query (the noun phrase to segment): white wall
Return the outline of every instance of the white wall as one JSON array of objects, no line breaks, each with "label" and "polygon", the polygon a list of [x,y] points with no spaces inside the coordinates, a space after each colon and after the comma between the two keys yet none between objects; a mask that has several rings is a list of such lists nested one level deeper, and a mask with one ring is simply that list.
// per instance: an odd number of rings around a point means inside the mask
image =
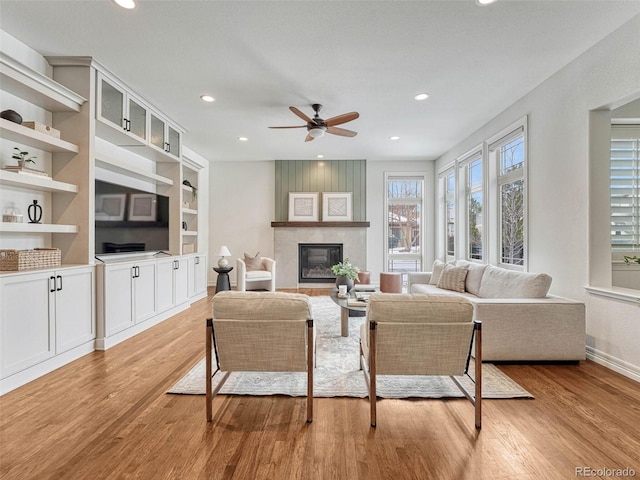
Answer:
[{"label": "white wall", "polygon": [[[245,252],[254,256],[258,251],[263,256],[274,258],[274,240],[272,224],[275,214],[274,200],[275,196],[275,167],[273,161],[248,162],[218,161],[211,163],[210,176],[209,262],[211,267],[217,266],[218,258],[215,254],[220,245],[226,245],[232,254],[229,263],[234,269],[229,275],[231,283],[235,284],[235,264],[237,257],[242,257]],[[214,286],[218,275],[210,267],[209,274],[209,284]]]},{"label": "white wall", "polygon": [[[589,358],[604,363],[633,378],[640,379],[640,310],[636,304],[592,297],[583,289],[589,282],[590,262],[598,260],[590,258],[590,201],[589,165],[590,151],[589,122],[591,110],[618,106],[621,100],[640,96],[640,15],[636,17],[557,73],[462,142],[438,160],[438,169],[449,163],[455,158],[523,116],[528,115],[529,167],[529,271],[549,273],[553,278],[551,293],[584,301],[587,305],[587,341]],[[609,251],[596,253],[604,256],[610,265]]]}]

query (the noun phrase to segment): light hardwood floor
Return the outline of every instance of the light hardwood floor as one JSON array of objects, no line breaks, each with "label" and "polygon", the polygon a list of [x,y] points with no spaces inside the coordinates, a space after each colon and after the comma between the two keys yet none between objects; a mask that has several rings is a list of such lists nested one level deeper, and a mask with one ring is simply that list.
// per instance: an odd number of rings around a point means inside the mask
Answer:
[{"label": "light hardwood floor", "polygon": [[[219,396],[214,403],[214,422],[206,423],[204,396],[171,395],[164,393],[204,355],[205,319],[210,313],[210,298],[195,303],[190,309],[105,352],[95,352],[0,398],[0,477],[4,479],[248,479],[568,479],[581,477],[576,469],[633,469],[640,478],[640,384],[589,361],[568,365],[501,365],[501,369],[535,396],[534,400],[487,400],[483,402],[483,428],[479,434],[473,426],[473,408],[467,400],[379,400],[377,429],[369,428],[367,399],[343,398],[315,399],[314,423],[306,424],[304,398]],[[327,292],[310,289],[303,293],[320,294]]]}]

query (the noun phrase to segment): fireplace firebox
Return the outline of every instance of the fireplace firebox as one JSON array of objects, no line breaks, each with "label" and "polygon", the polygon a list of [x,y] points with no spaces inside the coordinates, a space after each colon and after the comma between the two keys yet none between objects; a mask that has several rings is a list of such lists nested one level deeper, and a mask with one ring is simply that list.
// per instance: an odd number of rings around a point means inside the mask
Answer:
[{"label": "fireplace firebox", "polygon": [[334,282],[336,278],[330,267],[343,260],[343,244],[322,244],[314,243],[312,244],[298,244],[298,248],[299,260],[298,265],[299,283],[327,283]]}]

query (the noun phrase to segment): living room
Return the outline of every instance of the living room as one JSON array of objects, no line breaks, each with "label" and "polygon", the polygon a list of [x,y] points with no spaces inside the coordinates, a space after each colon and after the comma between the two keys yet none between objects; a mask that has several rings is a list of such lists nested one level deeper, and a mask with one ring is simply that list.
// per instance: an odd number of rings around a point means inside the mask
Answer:
[{"label": "living room", "polygon": [[[611,3],[616,14],[604,20],[600,38],[582,46],[568,62],[555,59],[551,50],[537,52],[551,60],[550,75],[513,91],[506,103],[494,103],[488,116],[469,120],[443,150],[433,149],[438,139],[418,142],[424,149],[396,156],[388,143],[371,142],[378,153],[354,152],[348,143],[328,144],[324,159],[316,158],[316,150],[256,159],[239,142],[225,151],[190,143],[188,128],[184,142],[207,161],[207,175],[197,192],[208,211],[205,231],[197,233],[208,257],[209,298],[192,302],[191,307],[93,357],[105,372],[94,391],[83,371],[97,379],[102,374],[85,357],[2,397],[1,472],[9,478],[112,478],[135,474],[145,478],[220,478],[279,478],[273,472],[293,478],[377,478],[411,478],[421,473],[428,478],[486,478],[522,476],[526,478],[565,478],[587,475],[568,466],[640,470],[637,455],[640,440],[632,425],[640,421],[636,407],[640,377],[639,288],[617,287],[613,278],[622,258],[611,258],[610,169],[611,112],[626,106],[635,107],[640,99],[640,9],[636,2],[594,2],[593,18]],[[203,400],[163,394],[167,388],[203,356],[204,324],[217,274],[213,272],[218,246],[227,245],[234,259],[246,253],[275,257],[277,247],[272,222],[276,219],[277,160],[313,162],[366,159],[366,266],[376,284],[386,265],[385,173],[424,175],[427,192],[424,203],[426,232],[422,264],[427,271],[435,260],[446,258],[438,185],[441,175],[475,149],[522,119],[527,119],[527,271],[545,273],[553,278],[550,293],[583,302],[586,307],[586,362],[576,365],[503,365],[509,376],[534,393],[535,399],[487,402],[483,431],[476,437],[468,422],[469,410],[465,402],[389,402],[380,419],[391,423],[377,431],[377,445],[368,428],[365,404],[343,398],[318,400],[312,438],[304,435],[303,400],[219,399],[216,404],[222,420],[215,428],[205,429]],[[54,29],[66,25],[41,2],[29,2],[32,7],[2,0],[0,28],[19,40],[30,37],[29,8],[43,7],[33,18],[50,15]],[[302,131],[267,130],[267,126],[294,125],[297,120],[286,108],[295,104],[309,115],[314,92],[303,92],[278,102],[279,117],[255,120],[276,144],[290,138],[305,145]],[[252,92],[243,104],[271,102],[280,86],[301,90],[315,69],[303,68],[297,82],[282,77],[280,85],[269,84],[259,93]],[[362,117],[350,126],[363,138],[367,105],[344,98],[331,104],[332,94],[325,94],[326,117],[357,109]],[[329,23],[316,24],[308,19],[295,25],[300,35],[330,35]],[[143,82],[109,65],[115,72],[144,92]],[[99,405],[105,429],[91,422],[92,412]],[[72,48],[55,52],[55,56],[95,54]],[[376,459],[368,468],[365,463],[378,452],[390,457],[388,463]],[[540,15],[540,2],[521,2]],[[41,42],[55,42],[43,26]],[[252,452],[258,452],[262,468],[251,463]],[[549,434],[564,416],[572,421]],[[79,4],[77,13],[64,11],[73,18],[87,13]],[[228,116],[234,107],[216,99]],[[44,455],[46,468],[36,465],[35,457]],[[176,450],[179,444],[190,446],[194,453]],[[109,474],[110,458],[121,459]],[[425,419],[414,407],[425,404]],[[14,147],[3,141],[3,155]],[[135,377],[139,387],[124,388]],[[348,57],[336,63],[347,69]],[[575,2],[558,2],[579,10]],[[262,12],[266,7],[244,2]],[[172,101],[162,106],[172,113]],[[79,404],[64,399],[79,396]],[[419,104],[403,106],[408,112]],[[91,463],[95,457],[102,473]],[[276,447],[265,454],[266,444]],[[154,2],[137,2],[150,8]],[[24,39],[25,48],[36,48]],[[53,55],[37,48],[39,55]],[[234,82],[231,66],[228,82]],[[249,134],[249,146],[257,141]],[[69,440],[70,449],[59,446]]]}]

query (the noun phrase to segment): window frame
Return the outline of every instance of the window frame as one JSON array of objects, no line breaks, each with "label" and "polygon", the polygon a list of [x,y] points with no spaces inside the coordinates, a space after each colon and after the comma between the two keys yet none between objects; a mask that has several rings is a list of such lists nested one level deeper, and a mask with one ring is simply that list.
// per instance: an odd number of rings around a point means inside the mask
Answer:
[{"label": "window frame", "polygon": [[[631,198],[635,199],[631,207],[632,228],[633,232],[631,236],[634,243],[624,244],[613,244],[613,234],[610,234],[610,249],[615,259],[621,259],[626,255],[630,256],[637,255],[640,250],[640,180],[638,180],[640,173],[640,125],[636,124],[622,123],[618,123],[612,122],[611,127],[610,162],[609,170],[612,171],[613,163],[613,143],[617,141],[627,141],[633,143],[631,163],[629,170],[635,172],[630,189],[632,190]],[[613,176],[610,172],[609,186],[610,184],[610,230],[614,230],[613,196],[614,194]]]},{"label": "window frame", "polygon": [[[447,166],[438,172],[438,210],[437,225],[438,237],[437,246],[438,258],[442,259],[446,262],[450,262],[455,261],[458,248],[456,243],[458,238],[458,225],[457,184],[456,166],[454,162]],[[449,252],[449,224],[448,207],[450,200],[453,204],[453,252]],[[449,192],[448,187],[449,177],[453,176],[453,191]]]},{"label": "window frame", "polygon": [[[390,261],[396,258],[400,260],[404,259],[411,260],[418,257],[419,264],[416,271],[420,271],[426,268],[425,260],[426,260],[427,229],[426,220],[428,204],[427,182],[429,178],[427,172],[384,172],[384,207],[383,211],[384,219],[384,235],[383,244],[384,248],[383,263],[384,272],[399,271],[406,273],[401,270],[395,270],[389,269]],[[389,193],[389,181],[394,179],[418,180],[421,182],[421,198],[415,203],[420,205],[419,225],[420,227],[420,246],[417,254],[411,253],[396,254],[390,255],[389,250],[389,205],[395,203],[402,203],[402,200],[412,200],[410,199],[396,199],[390,202]]]},{"label": "window frame", "polygon": [[[458,230],[456,247],[457,251],[456,257],[464,259],[468,261],[482,264],[487,263],[487,229],[483,226],[487,225],[487,202],[486,179],[487,171],[485,159],[485,145],[483,143],[470,150],[456,160],[457,168],[457,180],[456,184],[457,198],[457,218]],[[471,244],[469,223],[470,219],[469,208],[469,200],[470,194],[482,192],[482,212],[480,216],[481,220],[482,230],[480,237],[480,241],[482,248],[482,258],[471,258],[470,253],[470,244]],[[469,187],[470,177],[469,173],[471,165],[478,160],[480,160],[482,170],[480,186]]]},{"label": "window frame", "polygon": [[[491,223],[490,227],[495,236],[491,251],[492,256],[490,263],[510,270],[527,271],[528,265],[528,183],[527,179],[528,165],[528,126],[527,117],[525,116],[502,130],[486,141],[490,170],[489,174],[490,182],[489,190],[491,199],[490,204],[491,212],[495,213],[495,218],[491,218]],[[502,213],[502,205],[501,186],[515,182],[523,181],[523,250],[522,265],[503,262],[502,251]],[[521,136],[523,143],[523,158],[521,167],[502,174],[500,148]]]}]

